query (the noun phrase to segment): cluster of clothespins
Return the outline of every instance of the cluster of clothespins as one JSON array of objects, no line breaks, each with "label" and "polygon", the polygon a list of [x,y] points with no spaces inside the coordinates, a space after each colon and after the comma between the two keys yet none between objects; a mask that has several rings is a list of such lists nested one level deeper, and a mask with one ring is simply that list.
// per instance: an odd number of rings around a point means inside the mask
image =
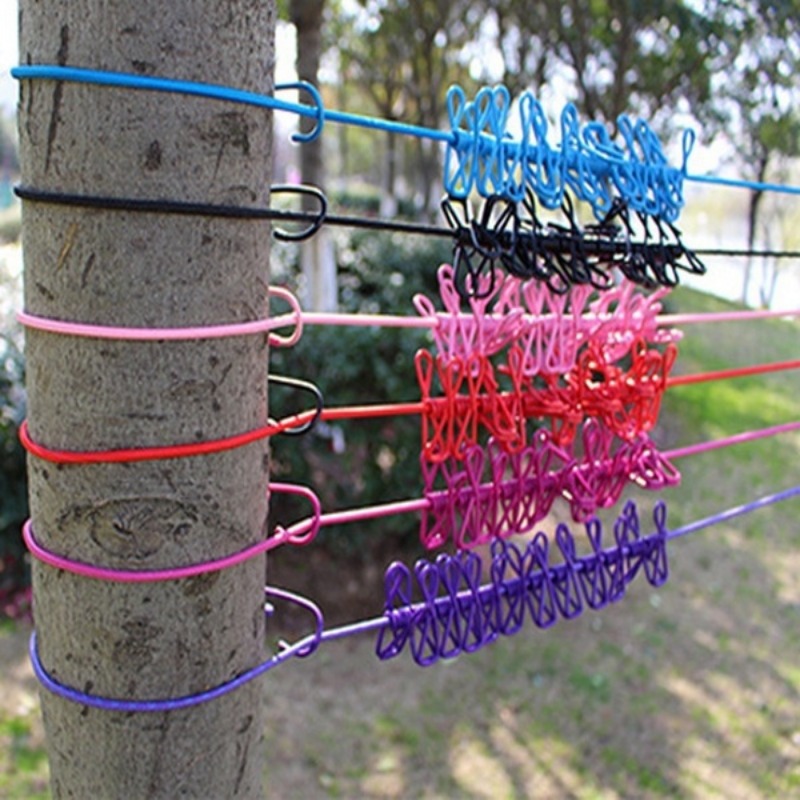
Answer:
[{"label": "cluster of clothespins", "polygon": [[617,198],[600,221],[582,227],[577,219],[570,195],[565,195],[560,211],[564,222],[550,221],[545,223],[537,212],[537,200],[530,190],[522,202],[493,194],[485,200],[479,213],[475,215],[469,200],[447,197],[442,204],[443,213],[457,236],[453,261],[461,293],[466,294],[465,285],[477,286],[482,275],[495,276],[498,263],[512,276],[544,282],[552,292],[565,293],[574,285],[589,285],[599,290],[611,289],[620,274],[629,281],[648,287],[678,285],[680,271],[696,275],[704,274],[705,267],[695,254],[684,246],[679,230],[670,222],[642,211],[633,212],[624,200]]},{"label": "cluster of clothespins", "polygon": [[[521,629],[527,620],[541,628],[617,601],[640,572],[656,587],[668,578],[666,540],[800,492],[789,490],[669,532],[663,502],[655,507],[652,533],[643,533],[634,502],[628,501],[606,541],[595,511],[617,505],[627,484],[657,491],[679,482],[675,458],[800,427],[799,422],[661,453],[650,437],[667,387],[723,375],[670,376],[680,335],[675,324],[704,320],[662,314],[662,300],[682,269],[699,275],[705,269],[675,229],[691,138],[684,139],[684,167],[671,168],[655,135],[643,121],[619,120],[620,144],[598,123],[580,125],[572,105],[561,114],[561,143],[548,143],[546,119],[536,99],[526,93],[517,104],[522,134],[516,138],[507,135],[511,104],[505,89],[484,90],[471,102],[455,87],[447,100],[452,130],[425,133],[446,144],[444,212],[454,244],[453,265],[439,267],[439,298],[414,297],[415,317],[305,313],[290,292],[274,287],[270,293],[290,303],[291,312],[270,319],[200,328],[121,328],[19,315],[24,325],[63,335],[149,341],[269,334],[272,346],[292,346],[308,324],[428,327],[433,345],[415,354],[419,402],[343,408],[327,404],[312,383],[275,377],[271,379],[312,390],[315,408],[224,439],[90,453],[56,450],[33,440],[24,425],[21,439],[34,457],[65,464],[141,461],[209,454],[280,434],[308,432],[317,421],[415,414],[420,417],[420,468],[424,483],[423,496],[359,509],[324,511],[313,489],[284,483],[271,483],[271,491],[303,495],[312,507],[308,518],[276,529],[263,541],[217,561],[159,570],[117,570],[79,562],[43,547],[29,522],[23,532],[32,555],[50,566],[95,579],[122,582],[172,581],[221,570],[282,545],[309,545],[322,526],[403,513],[420,515],[420,539],[424,549],[452,548],[412,567],[395,562],[386,569],[384,615],[338,628],[328,628],[314,600],[267,586],[270,599],[300,604],[314,616],[313,632],[226,684],[185,697],[145,700],[101,697],[58,682],[42,666],[34,636],[30,650],[37,676],[50,690],[81,704],[120,711],[164,711],[209,701],[296,656],[310,654],[324,642],[363,632],[377,633],[377,656],[391,659],[407,647],[422,666],[477,649]],[[314,90],[315,107],[278,103],[274,98],[187,82],[46,66],[15,69],[18,78],[70,80],[140,90],[178,92],[293,111],[318,119],[317,136],[325,120],[364,125],[366,119],[324,109]],[[312,235],[323,224],[357,224],[364,221],[329,216],[324,195],[308,188],[321,201],[318,215],[182,202],[85,196],[21,187],[18,193],[28,201],[199,215],[307,220],[310,227],[296,234],[279,230],[280,239]],[[551,537],[535,528],[562,500],[587,536],[584,544],[562,523]],[[593,210],[597,223],[580,226],[570,194]],[[567,224],[540,221],[536,205],[563,212]],[[785,363],[741,369],[736,374],[753,374],[798,365]],[[410,132],[400,124],[369,119],[369,127]],[[471,213],[471,195],[483,196],[482,211]],[[473,548],[489,546],[488,566]],[[520,533],[529,537],[523,545],[509,539]],[[289,337],[273,332],[293,324]]]}]

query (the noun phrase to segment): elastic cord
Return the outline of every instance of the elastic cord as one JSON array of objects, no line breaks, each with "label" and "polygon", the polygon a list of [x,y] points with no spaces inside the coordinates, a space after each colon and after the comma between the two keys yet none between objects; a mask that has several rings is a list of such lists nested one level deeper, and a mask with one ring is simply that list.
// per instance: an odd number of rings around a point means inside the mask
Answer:
[{"label": "elastic cord", "polygon": [[51,692],[75,703],[108,711],[127,712],[167,712],[192,707],[217,699],[237,689],[289,659],[309,654],[322,637],[323,618],[319,607],[308,599],[294,593],[274,587],[267,587],[265,591],[269,595],[291,602],[310,611],[316,619],[316,632],[296,643],[282,647],[279,653],[229,681],[208,690],[175,698],[159,700],[130,700],[111,698],[89,694],[65,685],[51,677],[42,665],[38,652],[36,632],[32,632],[29,644],[29,654],[35,675],[42,685]]},{"label": "elastic cord", "polygon": [[667,387],[679,386],[711,381],[736,378],[789,370],[800,368],[800,360],[769,363],[689,375],[670,376],[667,380]]},{"label": "elastic cord", "polygon": [[405,123],[370,117],[291,102],[283,101],[273,96],[260,94],[225,86],[151,76],[44,64],[12,67],[11,76],[17,79],[49,79],[141,90],[172,93],[203,97],[241,104],[287,112],[316,119],[423,138],[450,143],[454,141],[454,133],[435,130]]},{"label": "elastic cord", "polygon": [[26,419],[19,428],[19,439],[28,453],[51,463],[75,464],[126,463],[208,455],[238,448],[303,425],[310,421],[317,414],[316,410],[298,414],[247,432],[217,439],[183,444],[137,448],[126,448],[97,451],[73,451],[48,448],[31,440]]},{"label": "elastic cord", "polygon": [[662,454],[669,459],[679,458],[694,455],[729,446],[746,443],[764,438],[794,431],[800,429],[800,420],[766,428],[741,433],[715,440],[704,441],[696,444],[670,450]]},{"label": "elastic cord", "polygon": [[[384,119],[371,117],[284,101],[272,96],[259,94],[229,87],[167,78],[54,65],[21,65],[11,69],[11,76],[17,79],[48,79],[118,87],[132,89],[174,93],[211,98],[225,101],[288,112],[305,117],[434,140],[457,146],[459,137],[455,131],[445,131]],[[763,190],[792,194],[800,194],[800,187],[687,173],[683,171],[683,178],[689,181],[722,185],[753,190]]]},{"label": "elastic cord", "polygon": [[710,526],[721,523],[772,504],[800,495],[800,485],[780,492],[774,493],[744,504],[693,522],[667,533],[667,539],[673,539],[693,533]]},{"label": "elastic cord", "polygon": [[[475,231],[465,227],[455,228],[402,220],[327,213],[327,206],[321,212],[293,211],[269,207],[255,207],[170,200],[161,198],[147,199],[50,191],[19,185],[14,187],[14,193],[20,198],[28,201],[106,210],[118,210],[177,215],[309,223],[310,227],[303,237],[317,231],[322,225],[404,233],[441,238],[458,239],[465,230],[474,235]],[[718,248],[693,249],[695,255],[704,256],[800,258],[800,251],[789,250]],[[552,244],[543,236],[540,243],[545,249]],[[299,186],[272,187],[285,192]],[[283,234],[277,237],[292,240],[296,236]],[[314,196],[319,198],[325,196],[315,192]]]},{"label": "elastic cord", "polygon": [[158,198],[147,199],[50,191],[27,186],[16,185],[13,192],[21,199],[28,201],[104,210],[117,210],[163,214],[258,220],[291,221],[314,221],[318,215],[308,212],[297,212],[267,207],[256,207],[171,200]]},{"label": "elastic cord", "polygon": [[279,425],[274,423],[240,434],[202,442],[173,445],[137,448],[125,448],[100,451],[75,451],[52,449],[39,444],[32,440],[29,433],[27,420],[24,420],[19,429],[19,438],[26,451],[32,455],[52,463],[75,464],[125,463],[188,457],[212,454],[245,446],[281,432]]},{"label": "elastic cord", "polygon": [[[324,512],[317,520],[309,519],[300,521],[287,528],[287,533],[302,536],[314,522],[321,528],[329,526],[360,522],[388,516],[425,511],[431,507],[431,500],[427,497],[415,499],[392,501],[377,505],[331,512]],[[766,438],[800,429],[800,420],[776,426],[760,429],[670,450],[662,453],[663,458],[670,460],[713,450]],[[541,475],[542,480],[549,476]]]},{"label": "elastic cord", "polygon": [[[24,311],[18,312],[18,320],[24,326],[64,335],[139,341],[200,339],[253,334],[272,331],[293,324],[296,329],[290,337],[269,336],[272,346],[289,346],[297,341],[305,325],[433,329],[441,325],[442,319],[472,321],[475,316],[465,312],[458,315],[441,312],[436,316],[418,317],[382,314],[302,311],[292,293],[282,287],[270,287],[271,293],[285,298],[293,308],[293,312],[251,322],[192,328],[140,328],[105,326],[65,321],[34,315]],[[769,318],[800,317],[800,309],[785,311],[748,310],[699,314],[660,314],[654,320],[660,326],[741,321]],[[555,314],[544,314],[538,317],[522,315],[523,320],[544,323],[557,318]],[[611,319],[611,315],[587,314],[583,317],[589,321]],[[498,315],[486,314],[486,320],[501,319]]]},{"label": "elastic cord", "polygon": [[[87,452],[52,449],[34,442],[30,436],[26,419],[19,428],[19,439],[28,453],[47,461],[66,464],[90,464],[135,462],[206,455],[243,446],[308,423],[315,415],[316,411],[307,411],[280,420],[258,429],[230,437],[204,442],[145,448],[134,448]],[[401,403],[325,408],[319,415],[320,421],[338,421],[360,419],[373,419],[404,415],[416,415],[425,413],[426,405],[422,402]],[[678,457],[794,430],[800,427],[800,422],[792,422],[770,428],[736,435],[727,439],[703,443],[673,450],[665,454],[669,458]]]},{"label": "elastic cord", "polygon": [[[125,582],[141,582],[177,579],[225,568],[284,543],[304,544],[313,537],[319,527],[362,521],[397,514],[422,511],[429,507],[429,500],[423,498],[392,502],[381,505],[322,514],[319,501],[311,490],[296,485],[271,483],[272,490],[305,495],[315,507],[313,516],[281,530],[272,538],[224,559],[170,570],[132,572],[108,569],[73,561],[46,550],[34,538],[30,520],[23,526],[23,536],[33,555],[52,566],[92,578]],[[669,450],[661,455],[671,460],[790,432],[800,429],[800,420]],[[292,427],[296,422],[296,417],[280,422],[282,427]],[[324,411],[321,418],[330,418]]]}]

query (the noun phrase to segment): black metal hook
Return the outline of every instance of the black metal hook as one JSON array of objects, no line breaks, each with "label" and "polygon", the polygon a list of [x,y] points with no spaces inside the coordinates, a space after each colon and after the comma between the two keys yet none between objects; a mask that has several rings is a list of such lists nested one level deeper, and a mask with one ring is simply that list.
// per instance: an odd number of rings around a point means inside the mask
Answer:
[{"label": "black metal hook", "polygon": [[301,379],[271,374],[269,376],[269,384],[276,384],[302,390],[308,392],[314,396],[315,402],[315,412],[312,418],[307,422],[294,428],[290,428],[282,432],[286,436],[297,436],[302,435],[308,432],[315,426],[321,415],[324,407],[324,399],[321,390],[315,384]]},{"label": "black metal hook", "polygon": [[[309,227],[297,232],[289,232],[275,227],[273,234],[280,241],[293,241],[297,242],[305,240],[314,235],[324,224],[327,216],[328,204],[327,198],[320,188],[304,184],[276,184],[271,186],[271,194],[297,194],[312,197],[319,202],[319,210]],[[310,215],[304,212],[296,215],[298,219],[307,220]],[[293,218],[293,214],[287,213],[286,218]]]}]

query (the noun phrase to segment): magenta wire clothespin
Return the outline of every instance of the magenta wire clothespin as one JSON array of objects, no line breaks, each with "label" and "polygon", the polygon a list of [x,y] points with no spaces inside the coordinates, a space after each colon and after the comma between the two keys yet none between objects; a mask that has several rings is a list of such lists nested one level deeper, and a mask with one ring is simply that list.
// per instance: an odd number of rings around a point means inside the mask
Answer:
[{"label": "magenta wire clothespin", "polygon": [[491,533],[486,527],[492,525],[494,515],[493,486],[484,484],[484,473],[486,458],[482,447],[477,445],[469,448],[462,463],[462,470],[451,475],[449,483],[450,491],[458,513],[453,515],[456,525],[453,530],[453,541],[458,549],[468,549],[483,544],[491,538]]},{"label": "magenta wire clothespin", "polygon": [[490,472],[489,479],[492,486],[493,509],[490,521],[492,526],[489,532],[489,538],[501,538],[523,530],[520,526],[521,517],[527,516],[525,512],[530,494],[523,482],[527,476],[523,475],[519,467],[519,458],[522,453],[511,455],[495,438],[491,438],[487,444],[488,464]]},{"label": "magenta wire clothespin", "polygon": [[573,519],[584,522],[600,508],[608,508],[617,502],[626,483],[628,472],[625,466],[615,462],[612,457],[613,433],[603,424],[593,419],[589,419],[584,422],[582,431],[583,457],[569,472],[568,482],[571,499],[570,505]]},{"label": "magenta wire clothespin", "polygon": [[630,446],[633,452],[631,457],[626,465],[628,478],[641,487],[650,490],[660,490],[679,485],[681,478],[681,474],[668,458],[660,452],[646,434],[641,434]]},{"label": "magenta wire clothespin", "polygon": [[[449,481],[447,481],[450,462],[446,461],[430,462],[423,453],[420,458],[420,464],[423,481],[423,495],[429,503],[421,512],[419,534],[421,542],[426,549],[433,549],[443,546],[449,540],[451,531],[455,529],[454,511],[453,506],[454,502],[450,496]],[[447,489],[436,486],[437,479],[441,476],[445,479]]]}]

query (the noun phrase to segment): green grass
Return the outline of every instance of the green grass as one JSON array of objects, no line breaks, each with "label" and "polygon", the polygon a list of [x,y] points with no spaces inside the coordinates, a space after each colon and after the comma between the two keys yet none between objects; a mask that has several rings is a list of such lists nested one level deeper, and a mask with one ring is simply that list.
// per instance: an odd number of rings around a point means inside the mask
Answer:
[{"label": "green grass", "polygon": [[15,715],[2,714],[0,718],[0,796],[9,800],[33,800],[50,797],[47,788],[48,775],[46,750],[42,744],[34,744],[33,728],[36,723],[33,714]]}]

